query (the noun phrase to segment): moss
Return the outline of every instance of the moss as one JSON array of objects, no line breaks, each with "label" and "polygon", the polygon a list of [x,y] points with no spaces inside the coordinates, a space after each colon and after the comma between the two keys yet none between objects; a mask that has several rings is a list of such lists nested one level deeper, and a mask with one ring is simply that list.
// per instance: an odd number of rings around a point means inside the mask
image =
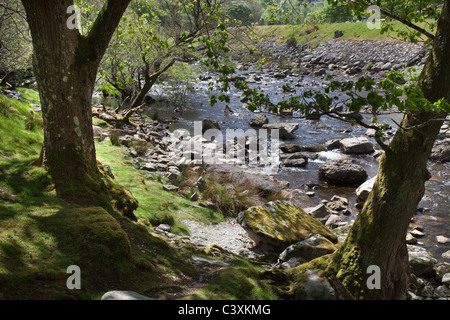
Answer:
[{"label": "moss", "polygon": [[192,295],[186,297],[183,299],[192,300],[275,300],[279,298],[269,280],[265,279],[260,268],[256,267],[245,261],[240,260],[235,266],[222,269],[220,272],[218,281],[216,283],[212,284]]},{"label": "moss", "polygon": [[244,223],[245,227],[258,235],[275,241],[283,245],[290,244],[303,240],[311,233],[320,234],[332,242],[337,244],[337,236],[332,233],[322,224],[318,220],[314,219],[292,203],[287,201],[274,201],[260,207],[252,207],[245,211],[240,213],[239,219]]}]

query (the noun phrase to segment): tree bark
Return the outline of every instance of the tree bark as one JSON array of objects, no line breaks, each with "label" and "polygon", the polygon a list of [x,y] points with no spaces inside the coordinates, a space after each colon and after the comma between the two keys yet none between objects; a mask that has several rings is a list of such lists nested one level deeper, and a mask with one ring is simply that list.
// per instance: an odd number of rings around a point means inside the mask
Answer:
[{"label": "tree bark", "polygon": [[34,47],[33,64],[41,101],[44,127],[45,164],[54,182],[58,196],[71,203],[82,205],[105,205],[107,201],[98,195],[108,193],[108,189],[98,168],[93,136],[91,102],[98,66],[113,33],[125,9],[130,1],[107,0],[97,18],[88,36],[82,36],[77,29],[69,29],[66,22],[70,15],[66,13],[69,6],[73,5],[73,0],[56,1],[52,0],[22,0],[26,12]]},{"label": "tree bark", "polygon": [[[417,111],[406,114],[387,151],[381,158],[377,177],[372,191],[344,243],[336,253],[327,271],[335,275],[356,299],[405,299],[409,276],[409,265],[405,240],[408,226],[425,191],[425,183],[430,177],[427,167],[429,156],[446,114],[438,114],[433,112]],[[446,56],[450,50],[450,0],[445,0],[432,50],[418,82],[419,87],[429,101],[435,102],[443,98],[450,102],[450,62]],[[368,274],[367,270],[370,265],[379,266],[381,273],[381,289],[369,289],[367,285]]]}]

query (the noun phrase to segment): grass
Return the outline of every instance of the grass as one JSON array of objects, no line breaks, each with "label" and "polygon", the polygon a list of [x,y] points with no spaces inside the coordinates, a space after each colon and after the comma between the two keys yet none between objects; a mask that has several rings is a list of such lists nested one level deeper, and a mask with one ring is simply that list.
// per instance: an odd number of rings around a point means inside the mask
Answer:
[{"label": "grass", "polygon": [[[33,300],[52,299],[99,299],[108,290],[129,290],[149,295],[180,284],[177,279],[182,279],[183,285],[189,285],[189,279],[199,278],[198,270],[188,261],[193,253],[215,259],[220,258],[215,251],[197,248],[188,243],[178,242],[171,244],[163,237],[153,232],[151,226],[166,223],[171,225],[174,233],[187,234],[188,230],[178,219],[187,218],[213,223],[223,221],[225,216],[219,211],[192,206],[193,202],[181,194],[164,191],[162,186],[165,181],[145,171],[137,170],[126,150],[106,140],[96,143],[98,160],[104,165],[109,165],[115,177],[115,182],[127,188],[139,202],[139,207],[135,213],[139,222],[133,222],[117,213],[97,207],[83,208],[72,206],[59,200],[49,175],[45,169],[35,165],[41,151],[43,138],[41,115],[35,112],[30,104],[39,102],[36,91],[20,89],[23,97],[22,102],[0,96],[0,299],[29,299]],[[232,266],[218,270],[218,282],[209,285],[186,299],[278,299],[269,283],[260,276],[262,268],[235,257],[230,258],[224,254],[225,259],[231,262]],[[244,195],[250,186],[238,186],[229,196],[232,185],[230,177],[221,177],[220,183],[212,176],[205,176],[207,187],[199,192],[202,198],[215,200],[218,206],[223,206],[223,212],[235,211],[246,206],[254,194]],[[75,264],[81,268],[81,290],[69,290],[65,284],[69,276],[66,268]],[[192,184],[198,173],[186,167],[177,183],[192,191]],[[105,123],[95,122],[103,127],[108,127]]]},{"label": "grass", "polygon": [[188,229],[180,222],[178,218],[189,218],[216,223],[223,221],[223,216],[210,209],[204,208],[193,207],[190,200],[175,193],[163,190],[162,185],[158,178],[149,173],[137,170],[129,157],[124,149],[113,145],[107,140],[96,145],[98,160],[105,165],[109,165],[117,183],[127,188],[139,202],[139,206],[135,213],[136,217],[149,220],[150,223],[155,226],[162,223],[172,225],[171,231],[178,234],[188,234]]},{"label": "grass", "polygon": [[[295,38],[298,45],[307,44],[314,48],[325,41],[334,38],[335,31],[341,30],[344,35],[338,39],[374,40],[400,40],[396,32],[392,32],[381,34],[381,29],[368,29],[366,22],[353,22],[351,23],[335,23],[331,24],[327,23],[317,25],[318,30],[314,32],[311,26],[297,25],[281,25],[259,26],[253,27],[255,32],[261,40],[268,41],[268,40],[281,43],[285,43],[288,39]],[[394,30],[403,31],[409,30],[401,23],[396,21],[392,23]],[[232,47],[237,48],[241,46],[241,42],[249,44],[249,40],[244,37],[239,41],[231,41]],[[421,27],[425,24],[419,24]]]},{"label": "grass", "polygon": [[[196,275],[196,269],[187,261],[193,248],[187,245],[178,251],[153,232],[149,225],[133,222],[113,212],[107,212],[101,208],[81,208],[71,206],[59,200],[46,170],[33,165],[40,154],[43,138],[40,114],[34,113],[30,104],[39,100],[35,91],[21,89],[24,102],[0,96],[0,254],[0,299],[99,299],[104,292],[112,289],[133,290],[143,293],[150,288],[173,281],[174,277],[191,277]],[[175,209],[186,209],[186,214],[205,218],[213,213],[206,209],[188,211],[188,202],[181,198],[161,191],[161,184],[144,179],[137,170],[128,165],[120,148],[99,144],[100,159],[110,164],[117,177],[117,182],[124,182],[135,194],[141,204],[139,215],[157,220],[164,216],[175,215]],[[79,265],[82,273],[82,290],[70,290],[65,286],[69,275],[65,272],[70,265]],[[174,206],[164,206],[162,199],[171,199]],[[179,232],[183,231],[182,226],[178,226]],[[26,126],[31,121],[34,125]]]}]

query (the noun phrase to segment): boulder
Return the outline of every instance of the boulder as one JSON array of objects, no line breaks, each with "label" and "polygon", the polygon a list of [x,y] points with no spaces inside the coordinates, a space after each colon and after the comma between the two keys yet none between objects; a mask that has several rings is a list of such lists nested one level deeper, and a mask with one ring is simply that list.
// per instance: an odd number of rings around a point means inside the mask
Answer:
[{"label": "boulder", "polygon": [[343,153],[348,154],[365,154],[372,153],[374,152],[374,148],[372,144],[367,138],[363,137],[352,137],[354,138],[349,138],[341,140],[340,142],[340,146],[342,150]]},{"label": "boulder", "polygon": [[283,250],[288,246],[306,239],[311,233],[315,234],[319,234],[329,240],[333,243],[337,243],[337,237],[320,222],[309,215],[291,202],[278,200],[278,201],[269,202],[262,206],[255,206],[239,213],[236,221],[247,231],[249,235],[259,246],[268,247],[275,250]]},{"label": "boulder", "polygon": [[307,164],[307,159],[305,158],[292,159],[290,158],[283,161],[283,165],[286,167],[305,167]]},{"label": "boulder", "polygon": [[321,203],[320,204],[314,207],[309,207],[304,209],[304,211],[311,215],[313,218],[317,219],[323,223],[325,224],[330,214],[325,205],[326,204]]},{"label": "boulder", "polygon": [[259,128],[264,126],[262,125],[268,124],[269,121],[266,115],[262,114],[259,115],[255,117],[257,118],[251,119],[248,122],[248,123],[251,127],[255,127]]},{"label": "boulder", "polygon": [[368,196],[372,189],[376,178],[376,176],[366,181],[356,189],[357,202],[360,203],[362,203],[366,201],[368,197]]},{"label": "boulder", "polygon": [[273,123],[269,124],[265,124],[261,127],[264,129],[274,130],[279,129],[277,130],[284,129],[289,133],[293,133],[299,128],[299,124],[297,123]]},{"label": "boulder", "polygon": [[342,37],[344,35],[342,30],[338,30],[334,32],[334,38],[336,39]]},{"label": "boulder", "polygon": [[296,258],[299,263],[304,263],[324,255],[332,253],[337,249],[336,245],[329,240],[318,234],[310,234],[306,239],[291,245],[286,248],[279,256],[279,261],[287,261],[292,258]]},{"label": "boulder", "polygon": [[450,162],[450,139],[446,139],[442,141],[436,141],[432,149],[431,156],[430,154],[430,159],[434,161],[445,162]]},{"label": "boulder", "polygon": [[221,129],[220,126],[217,121],[216,121],[212,119],[204,119],[202,122],[202,133],[204,133],[208,130],[211,129],[215,129],[219,130]]},{"label": "boulder", "polygon": [[322,164],[319,168],[319,179],[327,182],[333,185],[344,186],[358,186],[365,182],[368,176],[364,168],[358,165],[344,162],[334,162]]}]

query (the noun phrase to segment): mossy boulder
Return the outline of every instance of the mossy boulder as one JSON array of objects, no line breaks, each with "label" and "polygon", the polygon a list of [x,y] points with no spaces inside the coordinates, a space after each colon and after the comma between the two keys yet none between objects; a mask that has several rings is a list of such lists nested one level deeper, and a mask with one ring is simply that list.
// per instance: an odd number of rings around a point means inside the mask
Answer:
[{"label": "mossy boulder", "polygon": [[282,251],[288,246],[306,239],[311,234],[318,234],[329,240],[333,243],[337,243],[337,237],[318,220],[313,218],[291,202],[278,200],[278,201],[269,202],[262,206],[255,206],[239,213],[237,220],[249,234],[250,237],[259,245],[266,246],[274,250]]}]

